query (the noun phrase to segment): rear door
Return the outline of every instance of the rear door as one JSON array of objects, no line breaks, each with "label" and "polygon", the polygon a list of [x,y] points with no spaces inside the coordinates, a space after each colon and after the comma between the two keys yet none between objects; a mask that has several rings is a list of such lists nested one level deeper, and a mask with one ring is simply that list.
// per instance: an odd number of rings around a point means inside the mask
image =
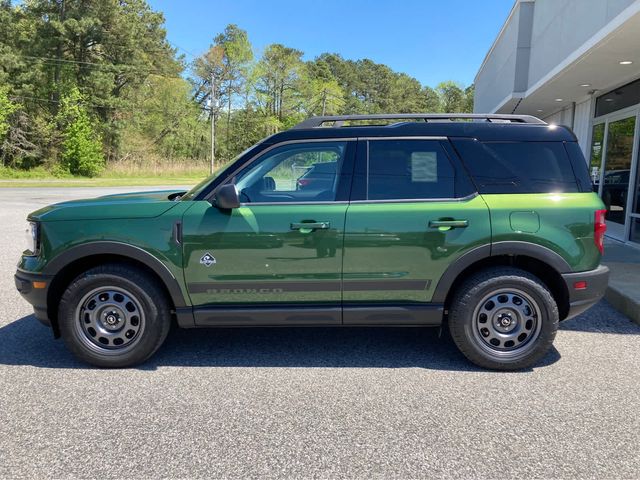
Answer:
[{"label": "rear door", "polygon": [[481,245],[489,245],[491,234],[488,207],[473,187],[446,138],[360,139],[351,202],[346,216],[343,275],[344,324],[369,324],[382,323],[417,324],[440,323],[443,306],[429,304],[441,276],[450,264],[463,254]]}]

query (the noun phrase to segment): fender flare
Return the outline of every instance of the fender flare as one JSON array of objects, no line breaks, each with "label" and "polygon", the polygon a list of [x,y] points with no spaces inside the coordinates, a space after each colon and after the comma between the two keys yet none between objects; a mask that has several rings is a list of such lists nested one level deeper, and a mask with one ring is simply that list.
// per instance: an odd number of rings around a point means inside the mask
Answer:
[{"label": "fender flare", "polygon": [[572,272],[572,269],[568,262],[560,255],[547,247],[533,243],[521,241],[500,241],[492,244],[491,249],[491,256],[504,255],[522,255],[531,257],[541,261],[547,264],[556,270],[559,274]]},{"label": "fender flare", "polygon": [[86,257],[98,255],[114,255],[135,260],[150,268],[161,280],[167,289],[175,307],[178,308],[188,306],[185,300],[183,293],[177,280],[173,274],[163,262],[153,255],[146,251],[138,247],[119,242],[109,241],[97,241],[87,243],[73,247],[61,253],[48,262],[42,273],[48,275],[55,276],[65,267],[71,263]]},{"label": "fender flare", "polygon": [[566,260],[557,253],[550,249],[541,245],[522,241],[502,241],[477,247],[465,253],[453,262],[445,271],[438,282],[431,301],[435,303],[444,303],[451,288],[456,280],[463,271],[475,263],[488,258],[506,255],[513,256],[525,256],[533,258],[542,262],[548,265],[560,274],[573,271]]}]

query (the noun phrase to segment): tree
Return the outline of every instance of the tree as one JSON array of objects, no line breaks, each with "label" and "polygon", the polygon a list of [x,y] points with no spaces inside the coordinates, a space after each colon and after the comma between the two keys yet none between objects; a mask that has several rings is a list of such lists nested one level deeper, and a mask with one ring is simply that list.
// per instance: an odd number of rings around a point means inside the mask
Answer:
[{"label": "tree", "polygon": [[222,94],[226,100],[227,106],[227,114],[226,139],[228,144],[229,138],[232,105],[235,96],[241,94],[244,80],[247,76],[250,63],[253,59],[253,51],[246,32],[235,25],[231,24],[226,27],[223,33],[216,36],[214,40],[215,45],[219,46],[222,50],[221,64],[222,63],[221,81],[226,87]]},{"label": "tree", "polygon": [[456,113],[465,111],[465,95],[461,86],[453,81],[446,81],[438,84],[436,90],[441,100],[441,107],[444,113]]},{"label": "tree", "polygon": [[403,113],[419,113],[428,111],[428,99],[419,81],[405,74],[396,74],[392,82],[390,102],[394,112]]},{"label": "tree", "polygon": [[4,137],[0,143],[0,153],[2,157],[2,165],[23,168],[28,168],[37,163],[36,158],[40,152],[40,148],[33,140],[33,123],[26,112],[19,108],[10,117],[9,127]]},{"label": "tree", "polygon": [[432,88],[426,85],[422,90],[422,95],[424,102],[425,112],[434,113],[438,113],[443,112],[442,103],[441,99],[437,91]]},{"label": "tree", "polygon": [[200,108],[192,99],[191,83],[182,78],[168,78],[161,76],[151,76],[146,83],[137,90],[132,100],[135,106],[127,116],[128,134],[123,140],[124,155],[135,158],[149,157],[152,151],[165,158],[206,158],[209,150],[208,129],[206,122],[202,121]]},{"label": "tree", "polygon": [[[266,135],[291,126],[309,115],[412,112],[472,111],[473,85],[465,89],[454,82],[443,82],[434,89],[371,59],[352,60],[327,52],[310,61],[303,61],[303,51],[280,44],[269,45],[256,62],[247,32],[232,23],[214,37],[210,49],[191,63],[185,76],[185,58],[167,41],[163,15],[150,7],[146,0],[0,0],[0,89],[0,153],[4,165],[22,169],[40,165],[52,169],[61,164],[65,170],[93,175],[105,164],[117,161],[141,162],[206,160],[209,155],[210,121],[217,130],[216,155],[223,163]],[[211,99],[212,79],[215,92]]]},{"label": "tree", "polygon": [[8,131],[10,126],[8,120],[11,115],[18,109],[18,105],[17,105],[10,100],[8,96],[8,87],[4,86],[0,86],[0,141],[4,138]]},{"label": "tree", "polygon": [[345,105],[344,92],[333,75],[327,63],[321,60],[319,61],[306,63],[303,71],[302,80],[302,95],[304,99],[304,109],[307,115],[325,115],[338,114]]},{"label": "tree", "polygon": [[76,87],[100,119],[100,128],[110,157],[117,149],[123,126],[118,118],[117,111],[129,109],[128,94],[140,86],[152,72],[177,77],[184,66],[174,50],[166,40],[162,14],[152,11],[145,0],[129,0],[125,2],[114,0],[89,0],[80,2],[65,0],[26,0],[16,9],[25,26],[24,33],[17,39],[27,56],[24,68],[34,70],[42,78],[33,78],[34,88],[29,88],[24,94],[40,99],[49,98],[48,108],[53,116],[59,108],[59,99]]},{"label": "tree", "polygon": [[94,130],[90,118],[81,102],[82,97],[78,89],[74,88],[71,92],[62,98],[61,106],[58,117],[59,122],[64,125],[62,148],[62,166],[73,174],[91,177],[98,175],[104,169],[104,158],[100,136]]},{"label": "tree", "polygon": [[296,105],[295,101],[296,89],[299,84],[300,76],[303,65],[302,58],[303,52],[280,44],[272,44],[267,47],[261,60],[258,64],[258,93],[263,105],[265,113],[276,118],[281,123],[286,115],[293,113]]},{"label": "tree", "polygon": [[474,109],[474,101],[475,87],[473,83],[472,85],[468,86],[464,91],[463,112],[472,113]]},{"label": "tree", "polygon": [[24,166],[23,162],[25,158],[33,156],[38,150],[36,145],[30,140],[29,121],[27,114],[22,110],[22,106],[12,101],[8,95],[8,87],[4,86],[0,86],[0,154],[3,166]]},{"label": "tree", "polygon": [[321,63],[326,65],[331,74],[338,84],[343,92],[344,105],[339,113],[367,113],[362,105],[361,100],[358,95],[359,88],[358,87],[359,81],[358,79],[357,68],[354,62],[344,60],[339,54],[331,53],[323,53],[311,63]]}]

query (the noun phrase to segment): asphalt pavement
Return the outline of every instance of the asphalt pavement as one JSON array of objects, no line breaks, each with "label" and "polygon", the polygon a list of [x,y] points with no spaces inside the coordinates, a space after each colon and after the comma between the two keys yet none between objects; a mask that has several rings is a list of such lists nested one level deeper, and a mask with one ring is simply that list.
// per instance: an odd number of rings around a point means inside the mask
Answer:
[{"label": "asphalt pavement", "polygon": [[32,315],[30,307],[14,289],[13,272],[24,243],[25,214],[51,202],[137,189],[92,188],[16,189],[2,188],[0,196],[0,478],[363,478],[640,478],[640,328],[603,301],[584,315],[562,324],[553,349],[541,363],[529,371],[513,373],[486,372],[471,365],[458,353],[448,335],[435,329],[295,328],[174,331],[162,349],[147,364],[128,370],[98,370],[79,363]]}]

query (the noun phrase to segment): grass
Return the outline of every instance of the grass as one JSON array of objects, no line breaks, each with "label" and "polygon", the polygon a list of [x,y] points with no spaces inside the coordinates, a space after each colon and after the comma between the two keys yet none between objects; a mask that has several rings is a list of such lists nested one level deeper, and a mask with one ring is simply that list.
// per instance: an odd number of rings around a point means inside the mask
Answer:
[{"label": "grass", "polygon": [[9,180],[0,178],[0,188],[33,187],[106,187],[129,186],[184,186],[189,187],[194,185],[200,181],[204,177],[168,177],[164,178],[150,177],[107,178],[103,177],[88,179],[58,179],[54,178],[50,179],[11,179]]},{"label": "grass", "polygon": [[207,169],[200,165],[195,168],[178,168],[160,165],[155,168],[137,169],[116,165],[112,165],[109,169],[99,176],[94,178],[78,177],[70,175],[57,175],[50,171],[40,167],[29,170],[17,170],[0,166],[0,188],[15,187],[105,187],[130,186],[193,186],[199,182],[208,175]]}]

